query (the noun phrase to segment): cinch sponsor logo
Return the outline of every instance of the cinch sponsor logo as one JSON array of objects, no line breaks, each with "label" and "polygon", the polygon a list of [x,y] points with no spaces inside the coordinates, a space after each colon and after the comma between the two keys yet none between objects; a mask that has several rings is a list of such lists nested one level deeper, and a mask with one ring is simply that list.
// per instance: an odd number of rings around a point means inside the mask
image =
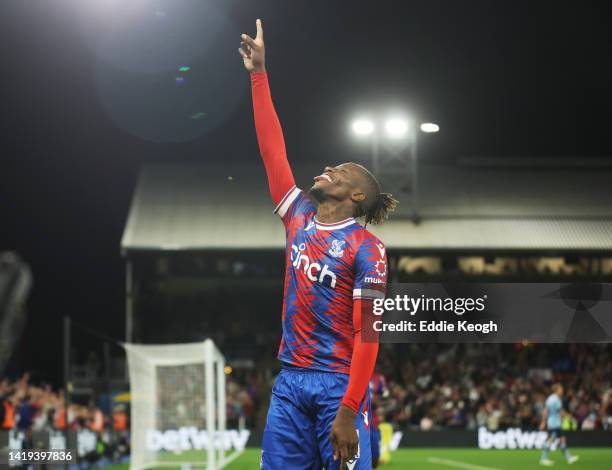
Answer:
[{"label": "cinch sponsor logo", "polygon": [[478,433],[478,445],[480,449],[535,449],[541,449],[547,438],[547,433],[543,431],[523,431],[518,428],[511,428],[503,431],[491,432],[481,426]]},{"label": "cinch sponsor logo", "polygon": [[[152,430],[148,430],[146,436],[146,448],[151,451],[158,451],[163,450],[175,452],[175,451],[198,450],[207,448],[210,440],[207,430],[199,430],[195,427],[182,427],[177,430],[168,430],[164,431]],[[222,433],[220,431],[213,433],[212,442],[215,449],[223,449],[228,450],[233,449],[241,451],[245,448],[250,435],[250,430],[227,430]]]},{"label": "cinch sponsor logo", "polygon": [[306,275],[311,281],[325,284],[325,280],[329,279],[328,283],[331,288],[335,288],[336,284],[336,275],[331,270],[327,264],[322,267],[319,263],[311,262],[308,256],[302,253],[305,249],[305,244],[303,243],[298,246],[292,244],[291,258],[292,264],[295,269],[302,269]]}]

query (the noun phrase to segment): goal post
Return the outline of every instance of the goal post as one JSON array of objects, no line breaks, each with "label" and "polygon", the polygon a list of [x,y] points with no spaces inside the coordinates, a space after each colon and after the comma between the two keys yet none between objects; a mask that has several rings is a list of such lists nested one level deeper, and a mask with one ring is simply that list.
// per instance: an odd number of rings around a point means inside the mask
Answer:
[{"label": "goal post", "polygon": [[205,468],[209,470],[218,470],[239,455],[248,441],[248,430],[226,430],[226,391],[225,358],[211,339],[202,342],[160,345],[124,344],[127,354],[131,396],[131,470],[159,467]]}]

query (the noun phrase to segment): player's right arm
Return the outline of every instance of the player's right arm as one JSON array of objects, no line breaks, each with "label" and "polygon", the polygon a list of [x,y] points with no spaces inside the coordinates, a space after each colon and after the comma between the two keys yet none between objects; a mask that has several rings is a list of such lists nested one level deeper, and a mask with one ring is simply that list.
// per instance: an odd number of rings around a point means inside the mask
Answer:
[{"label": "player's right arm", "polygon": [[544,431],[545,429],[546,431],[546,427],[548,415],[548,406],[547,408],[548,403],[545,404],[547,405],[543,408],[542,413],[542,417],[540,425],[540,430]]},{"label": "player's right arm", "polygon": [[245,66],[251,77],[253,105],[256,131],[261,155],[266,169],[271,197],[278,210],[285,203],[290,195],[294,197],[295,181],[287,158],[285,144],[281,126],[272,101],[267,74],[265,67],[265,52],[262,23],[260,19],[256,20],[257,32],[255,39],[246,34],[241,35],[241,46],[239,50]]}]

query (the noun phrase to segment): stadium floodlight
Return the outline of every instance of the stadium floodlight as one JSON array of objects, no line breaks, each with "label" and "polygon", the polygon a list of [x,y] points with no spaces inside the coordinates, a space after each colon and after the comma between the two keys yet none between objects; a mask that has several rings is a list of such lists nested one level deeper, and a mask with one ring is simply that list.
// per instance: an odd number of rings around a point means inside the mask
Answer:
[{"label": "stadium floodlight", "polygon": [[399,138],[405,136],[407,132],[408,128],[408,123],[402,119],[394,118],[388,120],[385,124],[385,128],[388,136],[395,138]]},{"label": "stadium floodlight", "polygon": [[[421,219],[419,212],[418,167],[418,150],[419,130],[424,133],[437,133],[440,129],[436,123],[426,122],[419,124],[414,115],[407,114],[399,110],[387,110],[387,120],[381,122],[374,112],[365,116],[372,116],[374,120],[363,118],[352,121],[352,130],[355,135],[369,138],[364,140],[371,142],[371,168],[377,176],[382,170],[390,175],[395,175],[406,171],[406,176],[411,179],[412,219],[416,225]],[[385,161],[384,168],[381,168],[381,160],[380,156],[381,142],[386,144],[381,148],[393,157]]]},{"label": "stadium floodlight", "polygon": [[355,134],[364,136],[369,135],[374,131],[374,123],[367,119],[357,119],[352,124],[352,129]]},{"label": "stadium floodlight", "polygon": [[420,126],[420,130],[425,133],[434,133],[439,132],[439,128],[440,129],[438,125],[434,123],[422,123]]}]

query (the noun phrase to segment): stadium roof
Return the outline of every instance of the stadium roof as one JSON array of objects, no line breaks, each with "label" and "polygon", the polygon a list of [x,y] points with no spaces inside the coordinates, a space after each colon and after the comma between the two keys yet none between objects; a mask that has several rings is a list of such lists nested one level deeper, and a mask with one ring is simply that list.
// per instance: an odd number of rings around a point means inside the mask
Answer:
[{"label": "stadium roof", "polygon": [[[432,164],[423,167],[420,173],[422,223],[416,225],[406,218],[395,217],[380,227],[371,227],[390,249],[437,250],[612,250],[612,170],[608,168],[583,168],[571,166],[558,168],[494,167]],[[264,172],[260,165],[226,168],[201,164],[149,164],[142,169],[135,192],[121,244],[123,253],[140,250],[278,249],[285,246],[283,226],[273,213]],[[298,182],[309,184],[312,176],[321,170],[302,168],[296,172]]]}]

